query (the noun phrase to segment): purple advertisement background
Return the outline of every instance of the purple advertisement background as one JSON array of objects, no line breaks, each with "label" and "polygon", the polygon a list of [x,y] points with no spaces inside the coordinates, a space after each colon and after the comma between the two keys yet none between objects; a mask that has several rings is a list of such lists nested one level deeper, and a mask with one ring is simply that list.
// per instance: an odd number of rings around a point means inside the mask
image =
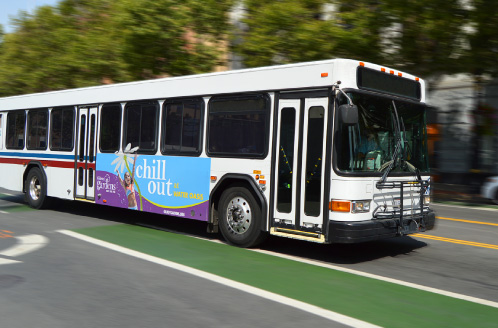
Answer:
[{"label": "purple advertisement background", "polygon": [[[125,191],[121,185],[117,176],[105,171],[101,171],[97,170],[96,173],[97,180],[96,203],[99,204],[123,208],[127,208],[128,204],[128,200]],[[199,204],[182,208],[165,208],[154,205],[143,197],[142,198],[142,205],[143,211],[154,213],[199,220],[204,221],[208,221],[209,202],[205,201]],[[138,207],[140,208],[140,198],[139,193],[135,189],[135,195]],[[103,183],[105,183],[105,187],[98,188]]]}]

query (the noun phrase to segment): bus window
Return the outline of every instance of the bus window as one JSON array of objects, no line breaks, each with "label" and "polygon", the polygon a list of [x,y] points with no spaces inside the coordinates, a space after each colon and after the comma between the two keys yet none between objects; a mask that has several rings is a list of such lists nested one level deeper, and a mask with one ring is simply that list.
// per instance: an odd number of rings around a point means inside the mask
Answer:
[{"label": "bus window", "polygon": [[0,149],[3,149],[3,134],[2,119],[2,114],[0,114]]},{"label": "bus window", "polygon": [[200,153],[201,123],[202,112],[203,104],[201,99],[195,100],[184,100],[180,102],[170,103],[165,103],[163,110],[163,130],[162,149],[163,153],[185,153],[196,154]]},{"label": "bus window", "polygon": [[268,146],[268,135],[270,104],[269,98],[264,95],[241,95],[243,96],[213,98],[210,100],[209,107],[208,138],[208,153],[213,156],[244,157],[260,158],[264,157],[267,152]]},{"label": "bus window", "polygon": [[282,108],[281,115],[280,139],[279,152],[280,160],[279,158],[277,193],[277,210],[282,213],[290,213],[292,209],[292,193],[294,189],[292,185],[293,179],[293,160],[295,156],[294,152],[295,136],[296,111],[293,107]]},{"label": "bus window", "polygon": [[65,108],[53,108],[50,115],[51,117],[50,140],[50,149],[54,151],[72,151],[74,142],[74,108],[70,107]]},{"label": "bus window", "polygon": [[154,101],[155,102],[139,102],[127,103],[125,107],[125,133],[123,147],[124,148],[130,143],[132,148],[139,146],[138,153],[155,153],[157,149],[156,139],[157,133],[159,108],[158,103]]},{"label": "bus window", "polygon": [[32,110],[28,111],[27,127],[27,149],[32,150],[46,150],[47,148],[48,117],[48,110]]},{"label": "bus window", "polygon": [[100,151],[104,153],[108,152],[113,153],[116,151],[119,151],[119,147],[121,132],[121,120],[122,116],[121,111],[121,104],[107,104],[102,106],[101,115],[100,138]]},{"label": "bus window", "polygon": [[319,216],[321,211],[320,207],[321,191],[321,182],[324,177],[321,177],[322,167],[324,131],[324,108],[320,106],[314,106],[309,109],[308,118],[307,152],[306,157],[306,174],[305,197],[304,211],[306,215],[313,216]]},{"label": "bus window", "polygon": [[94,162],[95,144],[95,132],[96,120],[96,116],[95,114],[91,114],[90,125],[90,132],[89,151],[89,157],[88,161],[91,163]]},{"label": "bus window", "polygon": [[[78,157],[79,155],[79,161],[84,161],[85,157],[85,147],[86,121],[86,115],[81,115],[80,120],[80,131],[82,131],[80,134]],[[82,185],[81,183],[80,186]]]},{"label": "bus window", "polygon": [[25,129],[26,114],[24,110],[19,111],[14,111],[9,113],[7,117],[7,140],[6,149],[24,149]]}]

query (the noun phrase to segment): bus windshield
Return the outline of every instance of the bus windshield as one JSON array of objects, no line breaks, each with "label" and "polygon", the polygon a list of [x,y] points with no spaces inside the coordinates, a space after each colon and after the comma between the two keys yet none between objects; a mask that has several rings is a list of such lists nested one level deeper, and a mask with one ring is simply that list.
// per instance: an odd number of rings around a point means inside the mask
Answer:
[{"label": "bus windshield", "polygon": [[[364,93],[348,92],[348,95],[358,107],[359,120],[358,124],[350,126],[345,125],[339,127],[336,140],[337,168],[341,171],[347,173],[376,172],[380,174],[392,163],[396,147],[401,147],[396,157],[405,161],[406,165],[396,165],[392,167],[392,172],[414,172],[417,168],[422,174],[429,171],[428,163],[426,129],[425,109],[423,105],[416,104],[388,98],[370,95]],[[346,97],[341,95],[338,100],[340,105],[347,103]],[[400,132],[396,131],[399,122]],[[396,119],[396,110],[399,119]]]}]

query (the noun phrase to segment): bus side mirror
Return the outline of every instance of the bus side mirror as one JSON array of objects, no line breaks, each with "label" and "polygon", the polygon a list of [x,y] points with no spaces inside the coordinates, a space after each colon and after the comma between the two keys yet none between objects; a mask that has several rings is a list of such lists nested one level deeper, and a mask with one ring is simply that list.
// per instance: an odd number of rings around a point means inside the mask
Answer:
[{"label": "bus side mirror", "polygon": [[346,125],[353,125],[357,124],[359,120],[358,115],[358,107],[355,105],[344,104],[339,106],[338,111],[339,109],[339,119],[341,124]]}]

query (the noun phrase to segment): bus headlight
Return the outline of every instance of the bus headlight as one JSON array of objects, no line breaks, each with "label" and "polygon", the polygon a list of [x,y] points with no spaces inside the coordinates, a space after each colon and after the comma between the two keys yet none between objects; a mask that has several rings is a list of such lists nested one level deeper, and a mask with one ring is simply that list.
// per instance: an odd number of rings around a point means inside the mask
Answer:
[{"label": "bus headlight", "polygon": [[362,200],[360,201],[352,201],[352,213],[362,213],[369,212],[370,210],[370,200]]},{"label": "bus headlight", "polygon": [[424,205],[429,205],[430,203],[431,198],[430,195],[424,195]]}]

